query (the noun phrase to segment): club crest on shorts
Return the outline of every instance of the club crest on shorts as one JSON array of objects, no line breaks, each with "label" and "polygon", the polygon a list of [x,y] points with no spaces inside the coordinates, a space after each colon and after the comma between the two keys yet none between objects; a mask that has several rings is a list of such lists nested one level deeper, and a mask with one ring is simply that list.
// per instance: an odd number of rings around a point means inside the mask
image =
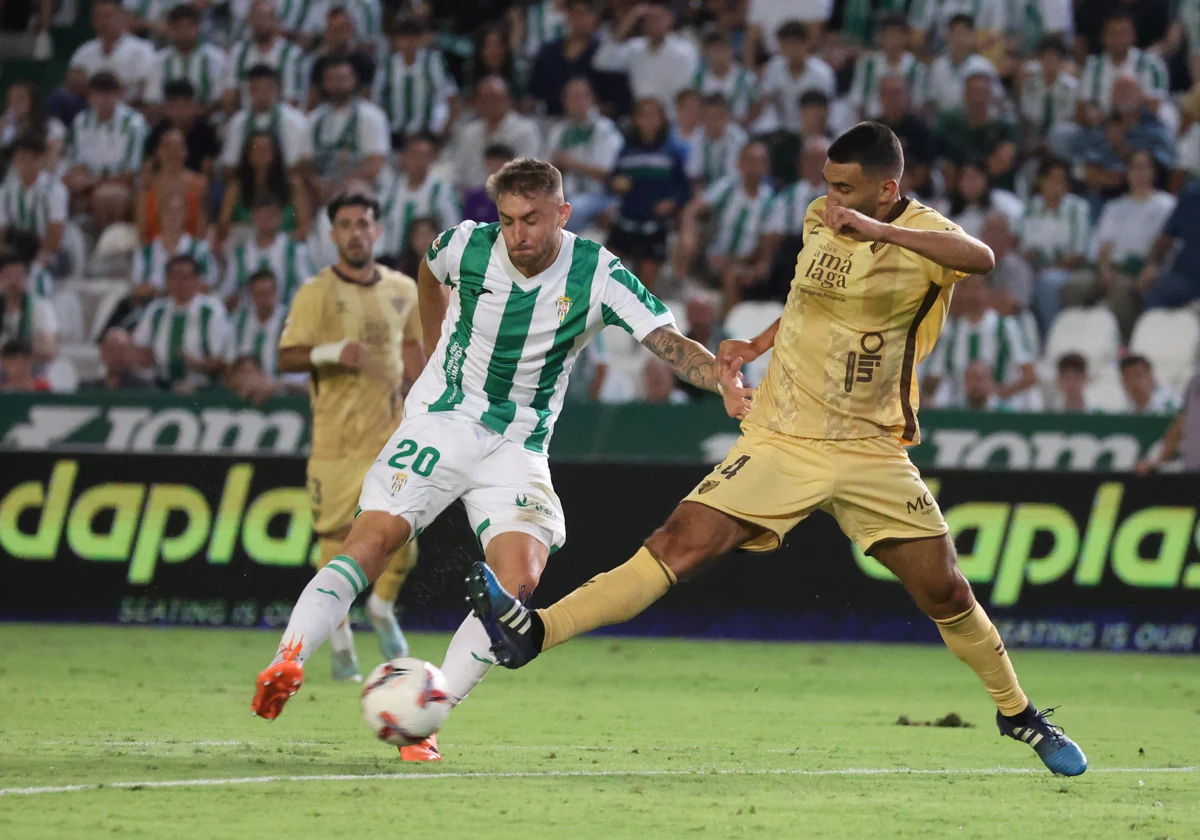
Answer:
[{"label": "club crest on shorts", "polygon": [[702,482],[697,489],[698,494],[702,495],[714,489],[718,486],[719,482],[716,480],[709,479]]},{"label": "club crest on shorts", "polygon": [[558,321],[561,326],[565,319],[565,318],[569,311],[572,304],[572,299],[568,296],[564,295],[556,299]]},{"label": "club crest on shorts", "polygon": [[391,492],[393,496],[404,486],[407,480],[407,474],[403,472],[398,471],[393,474],[391,488]]}]

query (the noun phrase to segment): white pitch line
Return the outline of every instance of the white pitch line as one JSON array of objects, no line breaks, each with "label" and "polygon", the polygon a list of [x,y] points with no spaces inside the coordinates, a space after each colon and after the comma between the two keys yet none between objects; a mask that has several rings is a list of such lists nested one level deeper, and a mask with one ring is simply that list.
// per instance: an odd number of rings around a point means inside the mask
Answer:
[{"label": "white pitch line", "polygon": [[[347,745],[343,742],[229,740],[145,740],[133,741],[109,740],[97,741],[78,739],[74,740],[47,740],[39,743],[43,746],[95,746],[140,748],[161,747],[208,747],[212,746],[291,747],[341,747]],[[457,743],[455,749],[476,749],[530,751],[603,751],[607,752],[627,750],[632,748],[607,745],[532,745],[465,743]],[[729,746],[675,746],[653,745],[640,748],[646,751],[670,752],[729,751]],[[731,751],[738,752],[790,754],[819,753],[821,749],[801,748],[757,748],[744,746]]]},{"label": "white pitch line", "polygon": [[[781,768],[761,770],[724,769],[696,770],[637,770],[577,771],[392,773],[382,774],[338,774],[274,776],[96,783],[55,786],[0,789],[0,796],[74,792],[105,789],[142,789],[223,786],[282,782],[341,781],[372,781],[458,779],[472,779],[608,777],[798,776],[961,775],[1024,775],[1045,774],[1044,769],[997,767],[993,768],[965,769],[858,768],[811,770]],[[1195,773],[1200,769],[1196,765],[1183,767],[1119,768],[1094,768],[1090,773],[1119,774]]]}]

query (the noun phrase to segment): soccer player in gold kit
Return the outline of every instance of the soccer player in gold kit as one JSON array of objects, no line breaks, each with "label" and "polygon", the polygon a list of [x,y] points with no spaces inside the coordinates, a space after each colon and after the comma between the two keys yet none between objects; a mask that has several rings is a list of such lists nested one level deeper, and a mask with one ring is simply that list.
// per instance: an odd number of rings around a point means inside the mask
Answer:
[{"label": "soccer player in gold kit", "polygon": [[[410,277],[375,265],[371,251],[381,233],[379,204],[365,195],[350,193],[336,198],[328,207],[339,262],[317,274],[298,289],[281,335],[279,365],[282,371],[308,372],[311,376],[312,442],[306,478],[319,544],[319,567],[324,567],[334,560],[353,522],[363,477],[401,420],[404,392],[426,364],[416,282]],[[400,549],[374,585],[366,607],[385,659],[407,655],[407,646],[394,615],[394,603],[405,578],[417,558],[415,541]],[[361,681],[350,626],[343,620],[332,637],[334,679]]]},{"label": "soccer player in gold kit", "polygon": [[1000,733],[1030,744],[1051,772],[1079,776],[1088,766],[1083,752],[1027,700],[999,634],[959,570],[945,520],[903,447],[919,443],[917,364],[931,352],[947,316],[954,283],[971,274],[986,274],[995,266],[991,250],[932,209],[899,194],[904,158],[897,135],[881,123],[865,122],[847,131],[829,147],[825,169],[826,195],[811,202],[804,221],[804,242],[783,316],[755,340],[724,342],[719,357],[723,375],[774,347],[766,378],[747,401],[741,439],[629,561],[589,582],[545,610],[530,610],[504,590],[485,563],[476,563],[467,584],[473,607],[489,634],[498,663],[514,669],[580,633],[634,617],[707,562],[736,548],[759,552],[777,550],[784,535],[816,509],[828,511],[855,543],[896,575],[921,609],[935,622],[948,648],[975,671],[995,702]]}]

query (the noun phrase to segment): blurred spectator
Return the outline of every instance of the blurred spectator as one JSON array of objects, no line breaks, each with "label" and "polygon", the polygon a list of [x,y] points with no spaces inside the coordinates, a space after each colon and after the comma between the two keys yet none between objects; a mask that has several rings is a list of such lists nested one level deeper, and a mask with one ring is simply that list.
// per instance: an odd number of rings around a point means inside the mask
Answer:
[{"label": "blurred spectator", "polygon": [[184,165],[187,169],[208,177],[212,177],[215,160],[221,151],[221,144],[216,130],[208,117],[201,114],[200,106],[195,97],[195,90],[191,82],[183,78],[167,83],[165,91],[164,119],[157,123],[147,139],[145,156],[153,159],[164,134],[173,127],[183,133],[186,146],[186,154]]},{"label": "blurred spectator", "polygon": [[1127,173],[1128,193],[1105,204],[1093,242],[1093,252],[1097,273],[1079,282],[1072,282],[1062,290],[1063,306],[1091,305],[1104,297],[1119,322],[1123,339],[1128,342],[1141,307],[1138,278],[1158,236],[1176,207],[1176,197],[1154,188],[1155,165],[1149,151],[1136,151],[1131,154]]},{"label": "blurred spectator", "polygon": [[131,275],[135,296],[147,299],[166,292],[166,267],[170,259],[179,255],[187,255],[194,259],[206,287],[213,288],[217,281],[217,264],[205,240],[191,235],[187,230],[188,207],[185,198],[178,194],[172,194],[159,205],[157,222],[158,236],[135,252]]},{"label": "blurred spectator", "polygon": [[643,401],[651,404],[670,404],[675,405],[687,403],[688,397],[679,386],[679,381],[668,364],[657,357],[648,357],[642,371],[642,377]]},{"label": "blurred spectator", "polygon": [[680,141],[685,143],[699,131],[702,123],[703,103],[704,98],[699,91],[693,88],[685,88],[676,95],[675,106],[675,113],[672,125],[674,136]]},{"label": "blurred spectator", "polygon": [[381,197],[383,208],[383,234],[377,247],[380,253],[399,256],[407,246],[411,223],[418,217],[434,218],[435,234],[457,224],[462,218],[455,193],[451,184],[431,172],[437,153],[436,139],[427,132],[408,136],[400,158],[400,169],[389,188]]},{"label": "blurred spectator", "polygon": [[1020,87],[1019,108],[1026,148],[1033,150],[1044,149],[1054,155],[1066,158],[1071,157],[1074,143],[1080,129],[1075,122],[1077,98],[1079,94],[1079,80],[1063,66],[1069,54],[1066,44],[1059,36],[1046,37],[1038,46],[1037,60],[1028,62],[1023,69]]},{"label": "blurred spectator", "polygon": [[[948,319],[933,351],[924,385],[928,393],[940,397],[939,404],[948,407],[1002,407],[1007,410],[1020,411],[1035,410],[1041,408],[1033,356],[1020,326],[1015,319],[1001,315],[992,307],[986,277],[973,275],[956,284],[955,315]],[[982,372],[971,369],[977,365],[983,368]]]},{"label": "blurred spectator", "polygon": [[224,365],[223,358],[230,336],[229,324],[224,308],[218,300],[201,293],[201,278],[194,260],[189,255],[173,256],[167,265],[167,295],[156,300],[148,306],[133,334],[136,364],[143,368],[152,368],[160,385],[180,393],[190,393],[210,382],[210,377],[220,373]]},{"label": "blurred spectator", "polygon": [[[702,344],[715,354],[720,343],[726,336],[721,326],[721,306],[720,297],[717,293],[703,289],[695,289],[687,296],[685,306],[686,319],[688,327],[687,337]],[[708,400],[711,396],[711,392],[705,391],[680,380],[678,385],[690,400]]]},{"label": "blurred spectator", "polygon": [[201,240],[206,236],[208,224],[208,180],[202,175],[186,168],[187,148],[185,136],[180,128],[170,127],[163,132],[159,141],[146,183],[138,194],[135,219],[143,244],[151,242],[159,233],[158,221],[160,204],[171,197],[180,196],[184,198],[187,214],[185,228],[189,234]]},{"label": "blurred spectator", "polygon": [[[699,56],[692,42],[673,32],[674,14],[666,0],[653,0],[630,6],[617,24],[610,39],[604,42],[594,57],[594,68],[603,71],[627,73],[634,100],[657,99],[669,115],[673,108],[676,94],[691,83],[699,65]],[[638,37],[631,37],[634,29],[640,22],[642,35]]]},{"label": "blurred spectator", "polygon": [[1186,388],[1183,399],[1183,407],[1161,440],[1161,445],[1153,448],[1150,454],[1140,462],[1134,470],[1139,474],[1147,474],[1157,469],[1163,464],[1175,458],[1177,454],[1182,456],[1182,467],[1187,472],[1200,472],[1200,372],[1191,378]]},{"label": "blurred spectator", "polygon": [[312,224],[312,214],[307,192],[298,174],[285,170],[282,151],[274,134],[259,130],[250,133],[233,177],[227,183],[217,227],[217,239],[222,251],[233,225],[248,225],[251,219],[251,210],[264,198],[274,199],[282,209],[281,230],[301,241],[307,238]]},{"label": "blurred spectator", "polygon": [[1037,185],[1038,194],[1032,198],[1018,232],[1021,253],[1036,272],[1034,308],[1043,331],[1047,331],[1059,311],[1061,291],[1073,274],[1083,267],[1090,234],[1090,213],[1086,200],[1070,192],[1070,166],[1064,161],[1050,158],[1039,169]]},{"label": "blurred spectator", "polygon": [[1083,355],[1073,352],[1062,355],[1057,361],[1056,395],[1050,407],[1053,411],[1075,413],[1092,413],[1096,411],[1086,391],[1088,381],[1087,360]]},{"label": "blurred spectator", "polygon": [[1140,150],[1149,152],[1157,164],[1165,168],[1170,165],[1174,149],[1167,128],[1146,103],[1139,83],[1133,76],[1121,75],[1113,82],[1111,116],[1102,126],[1086,133],[1081,139],[1079,157],[1086,166],[1085,182],[1101,197],[1107,199],[1119,194],[1124,188],[1129,157],[1132,152]]},{"label": "blurred spectator", "polygon": [[979,160],[969,159],[958,169],[955,187],[945,208],[946,215],[962,227],[969,235],[978,237],[986,217],[994,212],[999,212],[1007,219],[1011,227],[1017,227],[1025,213],[1025,206],[1015,194],[1007,190],[994,187],[986,169],[986,164]]},{"label": "blurred spectator", "polygon": [[767,104],[774,104],[779,129],[797,135],[802,134],[800,104],[801,96],[810,91],[818,91],[831,100],[836,94],[836,78],[833,70],[827,63],[811,54],[812,40],[808,25],[796,20],[790,20],[779,28],[777,34],[779,53],[768,61],[762,72],[761,97],[752,113],[752,118],[757,117],[760,108]]},{"label": "blurred spectator", "polygon": [[705,95],[720,94],[726,103],[734,119],[740,123],[745,124],[758,97],[757,80],[755,73],[736,62],[734,50],[729,34],[714,28],[706,33],[703,40],[703,59],[697,70],[691,86]]},{"label": "blurred spectator", "polygon": [[[764,144],[756,141],[743,146],[736,173],[713,183],[708,189],[692,198],[682,214],[676,270],[677,276],[685,276],[702,239],[706,242],[704,269],[724,292],[724,314],[743,298],[746,289],[760,279],[754,260],[767,211],[773,192],[767,182],[769,158]],[[707,229],[702,231],[696,222],[702,214],[710,217]]]},{"label": "blurred spectator", "polygon": [[330,58],[324,69],[322,88],[326,101],[309,114],[313,146],[313,185],[317,203],[323,207],[349,180],[359,180],[378,188],[386,157],[391,149],[387,118],[379,107],[358,95],[356,75],[352,64],[344,58]]},{"label": "blurred spectator", "polygon": [[64,227],[67,220],[68,201],[67,190],[59,178],[41,167],[47,149],[44,138],[38,135],[26,134],[18,138],[12,145],[12,165],[8,175],[0,185],[0,243],[8,242],[10,233],[23,233],[37,239],[37,262],[59,275],[67,274],[67,255],[61,251]]},{"label": "blurred spectator", "polygon": [[503,23],[485,26],[478,31],[473,55],[466,74],[467,82],[466,87],[472,96],[477,95],[479,85],[490,77],[497,77],[504,80],[513,99],[519,102],[525,97],[529,74],[526,59],[515,50],[511,42],[509,28]]},{"label": "blurred spectator", "polygon": [[130,390],[148,388],[151,383],[134,370],[136,352],[129,332],[123,329],[114,327],[105,331],[100,343],[100,356],[104,371],[103,376],[80,383],[80,390]]},{"label": "blurred spectator", "polygon": [[34,376],[34,357],[31,346],[25,341],[15,339],[6,341],[0,347],[0,392],[13,393],[50,392],[50,386],[46,380]]},{"label": "blurred spectator", "polygon": [[606,245],[615,253],[631,264],[635,273],[647,288],[653,290],[663,262],[667,259],[667,235],[671,221],[689,198],[690,190],[684,167],[687,151],[679,141],[673,138],[662,101],[652,97],[639,100],[621,153],[618,158],[611,184],[613,191],[621,197],[618,214]]},{"label": "blurred spectator", "polygon": [[202,41],[200,35],[201,13],[195,5],[183,4],[172,7],[166,17],[170,46],[157,51],[150,71],[144,99],[148,105],[161,105],[166,99],[168,86],[175,81],[189,81],[199,105],[207,112],[215,108],[222,94],[222,83],[225,78],[227,55],[214,45]]},{"label": "blurred spectator", "polygon": [[523,18],[518,14],[513,16],[521,25],[521,50],[524,55],[531,58],[537,55],[548,45],[564,36],[570,29],[572,4],[563,0],[536,0],[528,5]]},{"label": "blurred spectator", "polygon": [[794,176],[794,162],[799,156],[805,140],[812,138],[833,138],[829,125],[829,99],[822,91],[810,90],[800,95],[800,133],[784,131],[761,136],[760,139],[767,143],[770,152],[772,177],[781,184],[791,181]]},{"label": "blurred spectator", "polygon": [[[1159,43],[1165,37],[1171,19],[1172,5],[1168,0],[1077,0],[1075,17],[1077,22],[1077,34],[1091,52],[1099,52],[1103,47],[1106,22],[1112,13],[1118,12],[1132,18],[1137,45],[1145,48],[1166,46]],[[1179,4],[1180,12],[1184,12],[1185,4]]]},{"label": "blurred spectator", "polygon": [[732,120],[727,101],[722,93],[716,92],[703,97],[700,126],[689,136],[681,137],[688,145],[689,149],[686,167],[687,174],[697,188],[702,189],[717,181],[727,177],[736,170],[741,151],[748,138],[746,131],[737,123]]},{"label": "blurred spectator", "polygon": [[1113,111],[1117,103],[1114,97],[1116,80],[1123,76],[1129,76],[1137,81],[1147,100],[1152,112],[1167,98],[1168,78],[1166,67],[1158,56],[1135,47],[1136,35],[1133,16],[1127,8],[1114,8],[1103,21],[1103,52],[1089,57],[1083,67],[1077,120],[1086,127],[1098,127]]},{"label": "blurred spectator", "polygon": [[313,154],[311,133],[306,115],[292,106],[279,101],[279,74],[265,63],[251,67],[246,76],[248,95],[243,108],[232,116],[227,126],[221,161],[227,179],[244,155],[252,133],[262,131],[270,132],[281,146],[283,164],[290,170],[294,170],[304,161],[311,160]]},{"label": "blurred spectator", "polygon": [[475,108],[480,117],[458,125],[448,156],[457,187],[464,192],[483,186],[487,176],[483,160],[485,148],[499,143],[512,149],[516,157],[536,157],[541,147],[541,134],[535,121],[517,114],[513,109],[508,87],[502,78],[492,77],[482,81],[475,92]]},{"label": "blurred spectator", "polygon": [[[804,218],[810,203],[827,192],[823,172],[830,142],[822,137],[811,137],[806,140],[797,165],[798,180],[773,195],[766,209],[754,269],[757,280],[771,282],[775,296],[785,296],[794,273],[795,259],[802,246]],[[787,278],[780,288],[774,281],[775,269],[785,267]]]},{"label": "blurred spectator", "polygon": [[1018,55],[1036,54],[1042,45],[1052,39],[1064,45],[1070,40],[1075,29],[1074,0],[1018,0],[1008,7],[1007,33],[1010,52],[1015,50]]},{"label": "blurred spectator", "polygon": [[29,346],[36,362],[44,363],[53,359],[58,353],[58,328],[57,317],[51,301],[35,294],[31,288],[28,265],[20,256],[9,250],[0,253],[0,343],[17,341]]},{"label": "blurred spectator", "polygon": [[1119,363],[1122,387],[1125,393],[1126,404],[1122,413],[1141,415],[1151,415],[1174,414],[1180,410],[1180,398],[1169,388],[1157,382],[1150,361],[1144,356],[1132,354],[1121,359]]},{"label": "blurred spectator", "polygon": [[222,88],[222,108],[227,112],[234,112],[240,105],[244,108],[250,97],[248,72],[261,64],[273,69],[279,82],[282,101],[299,106],[306,98],[303,49],[289,41],[281,34],[274,4],[269,0],[253,0],[249,7],[247,22],[247,37],[231,47]]},{"label": "blurred spectator", "polygon": [[930,180],[930,169],[934,161],[934,141],[928,125],[912,111],[912,87],[899,75],[886,75],[877,84],[877,97],[880,108],[878,120],[892,129],[900,140],[904,156],[904,172],[901,183],[901,193],[932,198],[933,186]]},{"label": "blurred spectator", "polygon": [[46,146],[42,164],[43,168],[53,173],[57,168],[66,136],[66,128],[60,120],[47,114],[37,89],[31,82],[14,82],[9,86],[5,96],[5,108],[0,117],[0,169],[5,168],[11,160],[13,145],[19,137],[29,135],[41,137]]},{"label": "blurred spectator", "polygon": [[574,78],[584,78],[590,83],[595,93],[602,98],[611,98],[612,86],[609,76],[594,69],[594,57],[601,44],[597,33],[598,19],[590,0],[570,0],[566,4],[566,30],[564,36],[544,44],[536,54],[530,74],[529,93],[537,102],[539,107],[547,116],[558,117],[564,114],[564,86]]},{"label": "blurred spectator", "polygon": [[[934,114],[943,115],[970,108],[966,101],[967,83],[971,78],[986,78],[989,95],[985,98],[990,107],[992,100],[992,94],[997,83],[997,71],[992,62],[978,53],[978,37],[973,16],[965,14],[955,14],[949,21],[947,32],[947,47],[945,53],[937,56],[930,64],[927,79],[927,91],[922,99]],[[994,4],[987,3],[980,6],[989,6]]]},{"label": "blurred spectator", "polygon": [[995,260],[995,268],[987,276],[993,306],[1000,314],[1015,318],[1021,326],[1027,345],[1032,348],[1036,357],[1040,344],[1037,325],[1031,311],[1035,282],[1034,273],[1029,264],[1017,250],[1017,238],[1013,235],[1010,219],[1000,212],[994,211],[985,216],[977,237],[992,249]]},{"label": "blurred spectator", "polygon": [[63,179],[72,201],[91,212],[98,231],[113,222],[128,219],[132,208],[132,192],[134,181],[141,168],[143,150],[147,129],[141,114],[120,101],[120,83],[112,73],[99,72],[88,81],[88,108],[76,116],[69,131],[65,156],[67,169]]},{"label": "blurred spectator", "polygon": [[426,256],[435,238],[444,229],[437,224],[437,220],[430,217],[419,217],[412,220],[408,227],[407,240],[404,247],[400,252],[395,264],[401,272],[413,278],[417,278],[420,263]]},{"label": "blurred spectator", "polygon": [[[327,28],[331,11],[342,7],[348,12],[350,20],[350,45],[353,51],[368,56],[376,54],[386,46],[383,30],[383,8],[379,0],[356,0],[352,3],[341,0],[315,0],[310,3],[284,3],[281,24],[287,36],[307,50],[327,35]],[[311,53],[305,57],[312,58]]]},{"label": "blurred spectator", "polygon": [[[1169,308],[1183,306],[1200,297],[1200,181],[1191,180],[1184,188],[1173,211],[1156,241],[1137,280],[1145,308]],[[1174,260],[1169,271],[1165,270],[1168,256],[1174,254]]]},{"label": "blurred spectator", "polygon": [[964,82],[962,110],[945,113],[938,121],[934,133],[940,142],[939,157],[943,158],[943,172],[946,183],[955,183],[956,169],[970,159],[983,158],[989,176],[993,184],[1011,190],[1014,185],[1014,174],[1017,158],[1017,129],[1010,120],[996,115],[993,105],[993,88],[994,76],[984,72],[976,72],[967,76]]},{"label": "blurred spectator", "polygon": [[[235,392],[241,397],[256,403],[283,391],[307,392],[309,377],[305,373],[280,375],[278,368],[279,340],[287,314],[287,307],[280,303],[275,275],[268,269],[261,269],[252,274],[248,280],[249,303],[234,314],[232,321],[232,335],[225,354],[226,362],[231,366]],[[253,367],[239,370],[239,361],[248,358],[253,362]]]},{"label": "blurred spectator", "polygon": [[393,32],[393,52],[377,75],[375,100],[381,104],[387,114],[394,146],[407,135],[425,131],[441,135],[458,109],[458,89],[453,77],[447,72],[441,52],[426,43],[427,27],[412,17],[399,21]]},{"label": "blurred spectator", "polygon": [[282,231],[283,211],[278,198],[266,193],[258,199],[251,212],[252,234],[228,255],[224,280],[218,294],[230,311],[250,303],[248,284],[251,276],[262,269],[270,270],[277,280],[279,297],[287,307],[299,287],[316,273],[304,243],[293,239]]},{"label": "blurred spectator", "polygon": [[585,345],[577,356],[567,387],[566,401],[574,403],[597,402],[604,397],[605,384],[608,380],[609,366],[605,342],[605,331],[600,331],[594,340]]},{"label": "blurred spectator", "polygon": [[[483,224],[499,222],[498,211],[495,204],[487,194],[486,186],[482,183],[478,186],[465,192],[463,202],[463,217]],[[484,180],[499,171],[505,163],[515,158],[515,154],[511,147],[498,143],[487,146],[483,153],[483,166],[486,173]]]},{"label": "blurred spectator", "polygon": [[606,192],[607,183],[624,142],[622,135],[614,123],[597,110],[593,90],[585,77],[570,80],[563,90],[563,103],[566,116],[551,127],[547,140],[545,155],[562,172],[565,198],[573,206],[567,229],[578,234],[588,228],[598,216],[615,206],[617,200]]},{"label": "blurred spectator", "polygon": [[356,48],[356,31],[353,16],[346,6],[335,5],[328,7],[320,48],[305,59],[309,62],[308,85],[309,93],[307,102],[310,107],[315,107],[322,97],[322,84],[326,67],[333,61],[348,61],[353,69],[359,94],[370,97],[376,73],[376,62],[368,52]]},{"label": "blurred spectator", "polygon": [[[972,34],[972,50],[987,52],[1005,28],[1008,9],[1010,4],[998,2],[975,2],[971,0],[914,0],[909,11],[908,21],[919,43],[932,49],[935,54],[944,43],[952,51],[955,43],[956,27],[960,26],[963,18],[969,18]],[[974,34],[976,25],[980,29],[979,37]],[[977,46],[976,39],[985,42]]]},{"label": "blurred spectator", "polygon": [[[858,58],[848,98],[860,119],[879,119],[884,113],[884,107],[880,100],[880,85],[884,79],[896,79],[904,84],[907,92],[924,90],[928,68],[908,51],[909,31],[907,22],[902,14],[891,14],[880,23],[877,37],[879,50],[865,53]],[[900,113],[907,114],[908,108],[906,104]]]},{"label": "blurred spectator", "polygon": [[38,260],[40,240],[37,235],[13,230],[6,235],[8,247],[16,257],[28,266],[28,285],[35,295],[49,299],[54,295],[54,277],[46,266]]},{"label": "blurred spectator", "polygon": [[118,0],[93,0],[91,7],[91,21],[96,37],[80,46],[70,58],[68,74],[76,74],[79,84],[101,73],[108,73],[118,80],[126,101],[137,102],[142,99],[144,87],[152,72],[155,60],[154,48],[150,43],[127,33],[126,11]]}]

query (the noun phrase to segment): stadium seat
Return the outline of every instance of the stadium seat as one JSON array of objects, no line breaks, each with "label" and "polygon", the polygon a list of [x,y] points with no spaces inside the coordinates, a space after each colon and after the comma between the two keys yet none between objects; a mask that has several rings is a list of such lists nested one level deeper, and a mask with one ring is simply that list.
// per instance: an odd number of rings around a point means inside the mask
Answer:
[{"label": "stadium seat", "polygon": [[52,303],[57,318],[59,339],[63,343],[72,343],[86,340],[87,332],[82,303],[77,292],[71,288],[63,288],[53,294]]},{"label": "stadium seat", "polygon": [[49,384],[52,391],[56,393],[72,393],[77,389],[79,380],[75,367],[70,358],[63,356],[59,356],[47,366],[44,375]]},{"label": "stadium seat", "polygon": [[[726,334],[732,338],[751,339],[766,330],[783,312],[783,304],[770,301],[744,301],[734,306],[726,317],[724,325]],[[744,367],[744,377],[747,385],[754,386],[758,384],[766,373],[771,353],[769,352]]]},{"label": "stadium seat", "polygon": [[1094,409],[1106,413],[1119,413],[1125,410],[1127,403],[1127,398],[1122,387],[1115,368],[1110,367],[1102,372],[1090,382],[1086,389],[1086,396]]},{"label": "stadium seat", "polygon": [[1159,382],[1182,394],[1195,369],[1200,342],[1200,322],[1195,313],[1187,309],[1168,310],[1155,308],[1142,314],[1135,325],[1130,344],[1131,353],[1144,356],[1150,361]]},{"label": "stadium seat", "polygon": [[1116,361],[1120,344],[1119,328],[1115,317],[1107,307],[1065,308],[1053,322],[1046,338],[1043,356],[1043,377],[1052,381],[1056,374],[1056,365],[1059,358],[1066,353],[1075,352],[1084,356],[1094,380],[1098,373],[1112,367]]},{"label": "stadium seat", "polygon": [[84,327],[86,340],[98,340],[100,331],[107,322],[118,303],[129,294],[131,286],[127,278],[99,278],[68,281],[66,287],[77,294],[82,304],[85,315]]},{"label": "stadium seat", "polygon": [[65,344],[60,348],[59,358],[70,360],[79,381],[84,381],[97,378],[103,373],[103,366],[100,358],[98,346],[90,341],[81,343]]}]

